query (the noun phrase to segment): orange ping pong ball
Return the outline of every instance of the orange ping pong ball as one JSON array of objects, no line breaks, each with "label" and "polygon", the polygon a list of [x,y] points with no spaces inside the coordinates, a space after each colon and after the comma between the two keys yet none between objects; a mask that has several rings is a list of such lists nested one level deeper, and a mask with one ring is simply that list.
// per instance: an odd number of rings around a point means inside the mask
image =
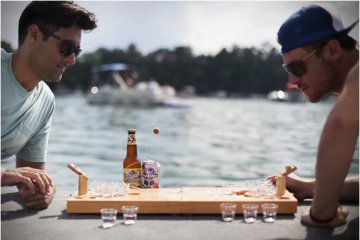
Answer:
[{"label": "orange ping pong ball", "polygon": [[153,133],[157,135],[158,133],[159,135],[160,129],[157,127],[156,127],[153,129]]}]

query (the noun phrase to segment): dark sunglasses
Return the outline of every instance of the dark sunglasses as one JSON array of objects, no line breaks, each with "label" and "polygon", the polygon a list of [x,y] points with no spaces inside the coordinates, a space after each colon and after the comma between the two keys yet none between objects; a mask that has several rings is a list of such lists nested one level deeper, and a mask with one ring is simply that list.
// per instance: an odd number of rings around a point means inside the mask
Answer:
[{"label": "dark sunglasses", "polygon": [[315,49],[312,51],[301,60],[294,61],[288,64],[283,64],[282,66],[285,70],[286,72],[291,73],[298,77],[299,77],[303,76],[306,72],[306,60],[310,58],[318,49]]},{"label": "dark sunglasses", "polygon": [[45,35],[50,36],[60,41],[60,53],[65,57],[67,57],[74,53],[75,53],[75,57],[78,57],[82,50],[74,44],[74,42],[70,40],[64,39],[48,31],[42,30],[41,30]]}]

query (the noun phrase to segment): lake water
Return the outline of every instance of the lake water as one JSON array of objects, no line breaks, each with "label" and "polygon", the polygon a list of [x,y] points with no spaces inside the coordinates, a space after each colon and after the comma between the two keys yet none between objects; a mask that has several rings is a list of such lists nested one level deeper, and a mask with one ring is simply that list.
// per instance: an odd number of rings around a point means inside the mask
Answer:
[{"label": "lake water", "polygon": [[[120,181],[122,177],[122,162],[126,154],[127,130],[133,128],[137,130],[138,154],[141,161],[150,158],[160,162],[162,175],[161,187],[200,186],[216,186],[235,183],[240,184],[245,180],[263,178],[280,171],[288,164],[295,164],[298,168],[297,174],[308,177],[314,176],[317,145],[326,116],[331,108],[332,103],[299,103],[271,102],[264,99],[219,99],[199,98],[193,99],[193,108],[133,108],[117,106],[104,106],[88,105],[84,97],[80,95],[56,96],[56,106],[49,144],[46,169],[55,182],[57,189],[77,190],[77,176],[67,168],[67,163],[73,163],[82,169],[92,179],[99,179]],[[358,174],[359,168],[358,159],[352,162],[351,173]],[[155,126],[161,129],[159,136],[151,132]],[[2,163],[4,167],[14,165],[14,161]]]}]

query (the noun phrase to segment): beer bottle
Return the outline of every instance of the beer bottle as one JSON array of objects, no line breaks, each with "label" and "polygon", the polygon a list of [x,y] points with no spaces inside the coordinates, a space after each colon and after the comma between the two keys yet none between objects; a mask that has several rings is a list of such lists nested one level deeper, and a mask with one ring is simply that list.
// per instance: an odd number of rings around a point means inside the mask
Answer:
[{"label": "beer bottle", "polygon": [[139,160],[138,159],[137,152],[136,131],[135,129],[129,129],[128,132],[127,150],[127,154],[123,162],[123,178],[124,182],[129,183],[130,183],[130,187],[135,187],[140,188],[141,186],[141,164]]}]

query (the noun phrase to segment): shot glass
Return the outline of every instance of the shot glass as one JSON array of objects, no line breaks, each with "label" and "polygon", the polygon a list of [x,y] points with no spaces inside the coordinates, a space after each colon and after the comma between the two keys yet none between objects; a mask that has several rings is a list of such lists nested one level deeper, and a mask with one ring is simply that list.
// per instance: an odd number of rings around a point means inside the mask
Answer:
[{"label": "shot glass", "polygon": [[114,197],[122,197],[127,196],[128,190],[126,185],[122,182],[116,182],[114,186]]},{"label": "shot glass", "polygon": [[102,198],[103,196],[103,190],[105,183],[105,181],[101,180],[93,180],[90,184],[90,197],[93,198]]},{"label": "shot glass", "polygon": [[221,203],[220,206],[221,211],[222,215],[222,220],[225,222],[232,222],[234,220],[235,216],[235,210],[237,206],[235,203]]},{"label": "shot glass", "polygon": [[131,225],[135,223],[137,219],[137,214],[139,207],[137,206],[123,206],[122,209],[123,217],[125,226],[126,225]]},{"label": "shot glass", "polygon": [[258,205],[256,204],[243,204],[242,207],[243,208],[244,220],[247,223],[253,223],[255,222],[257,217]]},{"label": "shot glass", "polygon": [[273,185],[267,184],[269,185],[266,185],[262,193],[262,197],[268,199],[274,199],[276,195],[276,187]]},{"label": "shot glass", "polygon": [[269,203],[267,204],[262,204],[261,206],[263,214],[263,218],[264,222],[271,223],[275,222],[278,206],[277,204]]},{"label": "shot glass", "polygon": [[245,184],[247,189],[247,194],[252,197],[258,198],[261,197],[261,192],[259,191],[259,187],[260,181],[258,180],[247,180],[246,182],[245,180]]},{"label": "shot glass", "polygon": [[115,225],[116,218],[117,214],[117,210],[112,208],[104,208],[100,210],[102,221],[103,219],[103,225],[102,225],[104,229],[111,228]]},{"label": "shot glass", "polygon": [[106,181],[102,187],[102,194],[104,198],[111,198],[113,195],[114,191],[114,187],[115,183],[113,182]]}]

